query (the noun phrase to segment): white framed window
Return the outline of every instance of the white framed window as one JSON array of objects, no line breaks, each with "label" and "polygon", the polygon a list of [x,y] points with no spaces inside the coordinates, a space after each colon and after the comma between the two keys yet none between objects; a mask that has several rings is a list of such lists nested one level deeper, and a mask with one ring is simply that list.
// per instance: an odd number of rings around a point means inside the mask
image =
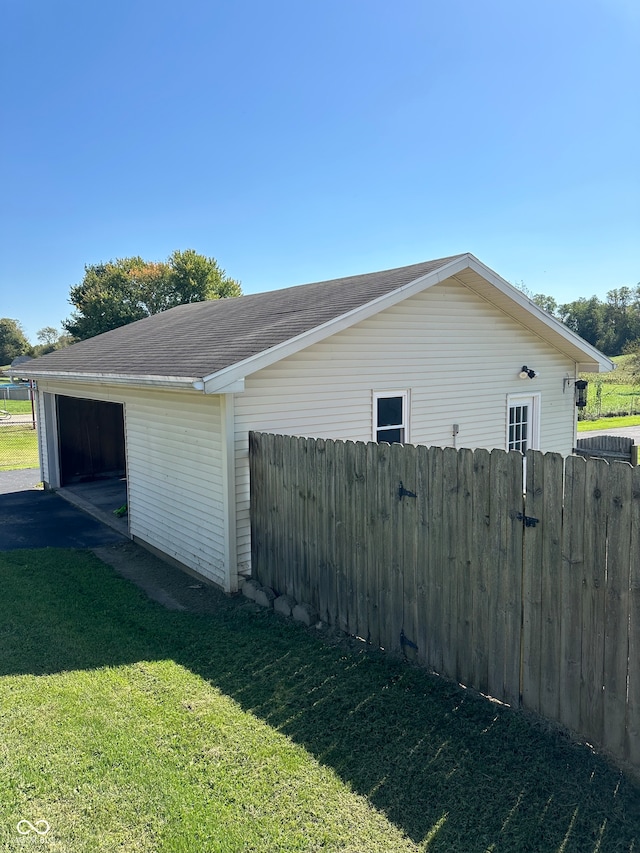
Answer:
[{"label": "white framed window", "polygon": [[373,437],[376,442],[405,443],[409,441],[409,391],[392,391],[388,392],[373,392]]},{"label": "white framed window", "polygon": [[540,393],[534,394],[512,394],[507,396],[507,417],[506,450],[518,450],[524,454],[528,449],[538,450],[540,446]]}]

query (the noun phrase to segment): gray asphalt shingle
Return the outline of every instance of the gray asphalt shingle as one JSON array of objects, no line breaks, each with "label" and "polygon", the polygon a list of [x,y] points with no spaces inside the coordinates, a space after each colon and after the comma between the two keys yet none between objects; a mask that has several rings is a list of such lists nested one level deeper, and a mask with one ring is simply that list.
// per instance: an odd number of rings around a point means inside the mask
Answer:
[{"label": "gray asphalt shingle", "polygon": [[117,374],[133,376],[201,378],[240,362],[341,316],[428,274],[461,256],[457,255],[394,269],[309,284],[234,298],[187,304],[119,328],[34,360],[29,366],[40,372],[57,373]]}]

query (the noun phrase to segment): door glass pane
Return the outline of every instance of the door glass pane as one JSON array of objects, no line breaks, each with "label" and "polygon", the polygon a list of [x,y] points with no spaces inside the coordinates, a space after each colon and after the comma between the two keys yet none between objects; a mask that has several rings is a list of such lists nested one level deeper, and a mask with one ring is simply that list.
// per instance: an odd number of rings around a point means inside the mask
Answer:
[{"label": "door glass pane", "polygon": [[509,407],[509,413],[508,450],[518,450],[525,454],[527,450],[529,410],[529,405],[519,405]]}]

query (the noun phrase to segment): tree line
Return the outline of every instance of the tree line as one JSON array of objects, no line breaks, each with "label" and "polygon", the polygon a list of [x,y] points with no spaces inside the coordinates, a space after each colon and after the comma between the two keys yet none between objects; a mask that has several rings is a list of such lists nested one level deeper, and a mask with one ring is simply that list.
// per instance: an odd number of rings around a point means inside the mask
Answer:
[{"label": "tree line", "polygon": [[606,295],[606,300],[602,301],[596,296],[588,298],[582,297],[575,301],[559,305],[554,298],[543,294],[530,295],[525,288],[520,288],[540,307],[560,320],[569,328],[609,357],[637,350],[640,340],[640,283],[634,287],[623,287],[611,290]]}]

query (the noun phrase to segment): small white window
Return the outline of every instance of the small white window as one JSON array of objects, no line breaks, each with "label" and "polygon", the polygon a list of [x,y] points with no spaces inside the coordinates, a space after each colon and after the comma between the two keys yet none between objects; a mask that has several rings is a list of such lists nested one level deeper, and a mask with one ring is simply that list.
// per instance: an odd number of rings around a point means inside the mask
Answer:
[{"label": "small white window", "polygon": [[517,450],[525,454],[528,449],[538,450],[540,445],[540,427],[539,418],[540,394],[528,395],[517,394],[519,395],[509,395],[507,399],[507,429],[506,444],[507,450]]},{"label": "small white window", "polygon": [[396,392],[375,392],[373,398],[373,434],[376,442],[403,443],[408,442],[408,391]]}]

